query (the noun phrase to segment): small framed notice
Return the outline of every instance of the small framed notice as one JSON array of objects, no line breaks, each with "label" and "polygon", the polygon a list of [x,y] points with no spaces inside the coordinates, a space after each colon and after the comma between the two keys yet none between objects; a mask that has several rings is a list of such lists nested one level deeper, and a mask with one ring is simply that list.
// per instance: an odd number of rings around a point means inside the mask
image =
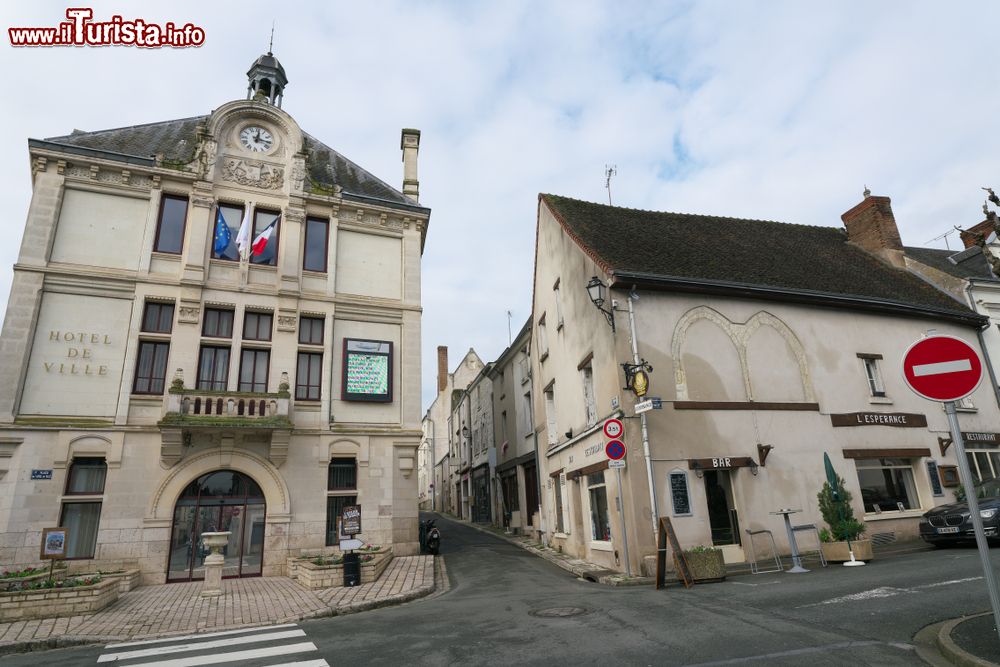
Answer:
[{"label": "small framed notice", "polygon": [[350,536],[352,537],[362,532],[361,527],[361,509],[360,505],[349,505],[343,507],[341,515],[341,525],[340,530],[342,535]]},{"label": "small framed notice", "polygon": [[393,359],[392,361],[393,343],[389,341],[377,341],[345,338],[343,356],[342,400],[351,401],[392,402],[392,393]]},{"label": "small framed notice", "polygon": [[68,539],[68,529],[64,527],[43,528],[41,547],[40,558],[46,560],[65,559]]}]

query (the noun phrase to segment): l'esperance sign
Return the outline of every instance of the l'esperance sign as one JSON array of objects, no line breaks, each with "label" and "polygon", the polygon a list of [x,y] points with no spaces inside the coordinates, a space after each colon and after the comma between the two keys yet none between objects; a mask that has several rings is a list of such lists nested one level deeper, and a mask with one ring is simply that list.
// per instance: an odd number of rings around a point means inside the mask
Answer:
[{"label": "l'esperance sign", "polygon": [[905,428],[927,427],[926,416],[922,414],[908,413],[854,412],[856,413],[834,414],[830,415],[832,426],[837,427],[872,426],[878,425]]}]

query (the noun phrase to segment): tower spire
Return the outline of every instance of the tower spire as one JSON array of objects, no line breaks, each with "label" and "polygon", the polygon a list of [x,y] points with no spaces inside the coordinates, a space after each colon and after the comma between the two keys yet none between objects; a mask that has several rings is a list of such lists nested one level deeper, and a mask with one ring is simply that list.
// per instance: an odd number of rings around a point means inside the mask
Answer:
[{"label": "tower spire", "polygon": [[273,52],[273,47],[274,25],[274,20],[272,20],[272,26],[271,31],[268,51],[268,55],[273,55],[272,50]]},{"label": "tower spire", "polygon": [[[288,83],[287,77],[283,68],[278,60],[274,57],[272,52],[268,50],[268,54],[258,57],[247,73],[248,79],[247,99],[259,99],[280,108],[285,87]],[[271,46],[273,46],[273,28],[272,26]]]}]

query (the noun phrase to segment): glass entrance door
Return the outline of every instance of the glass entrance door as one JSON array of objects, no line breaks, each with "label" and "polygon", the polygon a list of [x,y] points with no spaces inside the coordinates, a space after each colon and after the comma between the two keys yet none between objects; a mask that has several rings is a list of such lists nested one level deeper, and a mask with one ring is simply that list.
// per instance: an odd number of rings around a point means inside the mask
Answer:
[{"label": "glass entrance door", "polygon": [[704,472],[704,482],[713,546],[740,544],[738,518],[733,496],[731,480],[731,474],[729,470],[709,470]]},{"label": "glass entrance door", "polygon": [[168,581],[190,581],[204,578],[204,561],[208,553],[200,540],[203,532],[231,532],[228,542],[222,551],[224,558],[223,577],[259,576],[262,570],[265,506],[263,495],[258,485],[249,477],[233,471],[217,471],[203,476],[188,486],[181,495],[175,507],[168,567]]}]

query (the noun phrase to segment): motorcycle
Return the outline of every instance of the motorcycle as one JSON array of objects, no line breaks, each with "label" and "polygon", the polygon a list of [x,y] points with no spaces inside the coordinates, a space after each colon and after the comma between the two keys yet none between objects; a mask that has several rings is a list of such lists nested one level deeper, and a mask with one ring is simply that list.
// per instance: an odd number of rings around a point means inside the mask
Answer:
[{"label": "motorcycle", "polygon": [[429,519],[421,525],[424,534],[427,551],[431,554],[436,556],[439,552],[440,542],[440,532],[435,524],[435,520]]}]

